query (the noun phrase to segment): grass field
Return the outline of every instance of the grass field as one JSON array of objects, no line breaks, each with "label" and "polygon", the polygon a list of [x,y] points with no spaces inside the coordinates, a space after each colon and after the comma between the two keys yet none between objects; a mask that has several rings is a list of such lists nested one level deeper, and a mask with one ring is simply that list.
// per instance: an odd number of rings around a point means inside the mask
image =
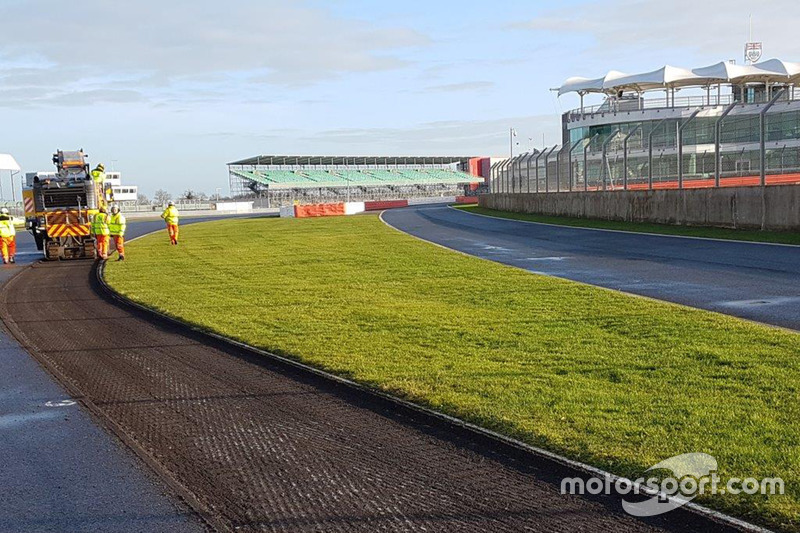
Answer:
[{"label": "grass field", "polygon": [[781,529],[800,531],[800,335],[716,314],[658,302],[544,276],[458,254],[414,239],[387,227],[375,215],[320,219],[272,219],[219,221],[182,227],[182,245],[171,248],[164,233],[129,243],[126,263],[108,263],[106,278],[114,288],[130,298],[204,328],[313,365],[534,444],[624,475],[637,476],[654,463],[680,453],[707,452],[718,459],[721,477],[782,477],[787,485],[785,496],[719,496],[702,501],[719,509]]},{"label": "grass field", "polygon": [[681,226],[661,224],[600,220],[509,212],[468,205],[456,208],[471,213],[511,219],[567,226],[627,231],[660,234],[760,242],[800,245],[800,232],[784,232],[749,230],[740,230],[693,226]]}]

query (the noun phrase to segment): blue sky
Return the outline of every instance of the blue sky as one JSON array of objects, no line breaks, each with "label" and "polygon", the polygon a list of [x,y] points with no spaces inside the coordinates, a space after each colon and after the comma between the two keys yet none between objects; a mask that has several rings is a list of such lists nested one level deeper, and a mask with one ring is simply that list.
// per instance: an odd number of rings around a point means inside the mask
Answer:
[{"label": "blue sky", "polygon": [[[402,155],[505,155],[508,151],[508,127],[516,127],[522,145],[559,142],[560,112],[577,106],[577,97],[556,98],[549,90],[571,75],[600,76],[611,69],[633,72],[657,69],[667,63],[691,68],[741,56],[753,3],[736,0],[649,2],[634,1],[576,2],[496,1],[492,2],[343,0],[190,2],[82,0],[66,3],[56,0],[0,0],[5,35],[0,40],[0,152],[12,153],[27,171],[49,169],[52,150],[83,147],[92,158],[116,169],[150,196],[160,186],[177,195],[189,188],[213,193],[217,186],[227,190],[226,162],[258,154]],[[765,56],[800,61],[800,42],[796,38],[800,9],[795,1],[770,0],[753,13],[754,39],[764,41]],[[8,195],[8,176],[3,174],[4,192]]]}]

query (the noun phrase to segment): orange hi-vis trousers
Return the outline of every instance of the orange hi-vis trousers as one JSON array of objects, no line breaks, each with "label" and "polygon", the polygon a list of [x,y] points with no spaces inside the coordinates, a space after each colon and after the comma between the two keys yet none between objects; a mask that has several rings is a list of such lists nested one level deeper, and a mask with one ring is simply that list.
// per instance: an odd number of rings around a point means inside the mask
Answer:
[{"label": "orange hi-vis trousers", "polygon": [[111,237],[114,243],[115,248],[120,256],[125,256],[124,245],[124,236],[120,235],[112,235]]},{"label": "orange hi-vis trousers", "polygon": [[16,255],[16,243],[14,235],[9,237],[4,237],[0,238],[0,246],[2,253],[2,257],[4,262],[8,262],[10,258]]},{"label": "orange hi-vis trousers", "polygon": [[96,244],[97,252],[100,258],[106,259],[108,255],[109,237],[108,235],[96,235]]},{"label": "orange hi-vis trousers", "polygon": [[179,232],[179,228],[177,224],[169,224],[168,222],[167,227],[168,233],[170,238],[171,244],[177,244]]}]

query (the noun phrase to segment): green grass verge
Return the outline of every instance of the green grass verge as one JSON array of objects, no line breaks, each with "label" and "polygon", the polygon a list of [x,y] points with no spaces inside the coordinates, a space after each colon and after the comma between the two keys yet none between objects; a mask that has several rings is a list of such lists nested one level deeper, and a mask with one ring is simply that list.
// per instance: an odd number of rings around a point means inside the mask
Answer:
[{"label": "green grass verge", "polygon": [[182,227],[180,247],[169,246],[165,232],[129,243],[126,263],[108,263],[106,280],[125,296],[190,323],[324,369],[511,436],[624,475],[639,477],[648,466],[679,453],[706,452],[718,458],[721,477],[782,477],[786,483],[785,496],[718,496],[701,500],[718,509],[783,529],[800,531],[800,356],[800,335],[717,314],[644,299],[524,271],[455,253],[401,234],[370,215],[320,219],[268,219],[219,221]]},{"label": "green grass verge", "polygon": [[772,243],[800,245],[800,232],[784,232],[749,230],[739,230],[720,228],[645,223],[601,220],[509,212],[473,206],[459,206],[455,208],[471,213],[509,219],[577,227],[615,230],[672,235]]}]

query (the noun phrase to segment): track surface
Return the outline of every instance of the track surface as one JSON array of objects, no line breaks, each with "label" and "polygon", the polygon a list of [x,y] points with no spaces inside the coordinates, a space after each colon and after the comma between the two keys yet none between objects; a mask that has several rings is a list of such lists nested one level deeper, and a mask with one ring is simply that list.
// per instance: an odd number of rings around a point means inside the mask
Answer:
[{"label": "track surface", "polygon": [[537,272],[737,316],[779,326],[800,330],[800,247],[721,241],[605,231],[547,225],[479,216],[443,206],[420,206],[383,212],[383,219],[393,227],[426,240],[473,255]]},{"label": "track surface", "polygon": [[[413,416],[396,407],[377,407],[371,396],[265,359],[253,360],[253,356],[221,344],[213,346],[183,328],[152,322],[151,315],[127,308],[100,294],[89,262],[38,263],[8,283],[0,298],[0,314],[23,344],[85,396],[85,400],[158,463],[161,474],[185,486],[223,529],[303,531],[447,531],[654,531],[667,526],[674,531],[709,530],[709,524],[677,511],[646,524],[624,514],[613,503],[560,495],[549,465],[497,454],[487,445],[464,439],[463,432]],[[45,308],[48,319],[32,311]]]},{"label": "track surface", "polygon": [[[179,501],[168,487],[115,437],[96,425],[90,414],[71,398],[21,346],[0,327],[0,449],[2,453],[0,464],[0,532],[26,533],[44,531],[95,532],[140,532],[161,531],[197,533],[208,530],[191,509]],[[19,231],[17,236],[18,252],[16,265],[0,265],[0,286],[42,256],[28,232]],[[131,220],[128,226],[129,238],[162,228],[164,222]],[[212,218],[185,218],[184,225]]]}]

